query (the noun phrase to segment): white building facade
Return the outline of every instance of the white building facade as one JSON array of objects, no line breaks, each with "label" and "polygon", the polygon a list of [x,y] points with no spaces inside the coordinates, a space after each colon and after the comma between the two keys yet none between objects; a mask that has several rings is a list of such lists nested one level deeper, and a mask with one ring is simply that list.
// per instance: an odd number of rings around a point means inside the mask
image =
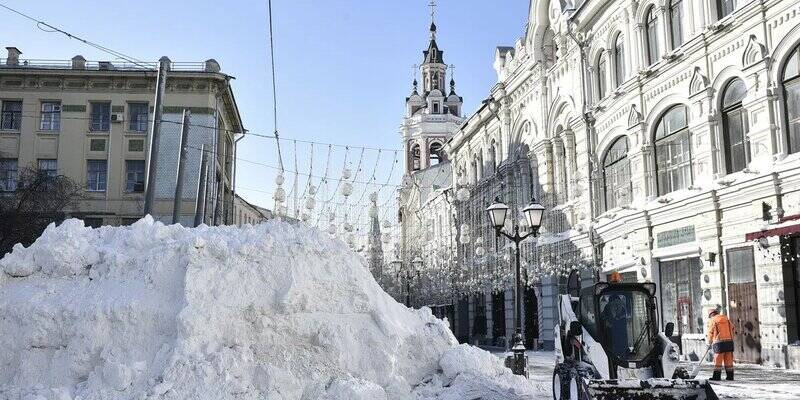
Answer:
[{"label": "white building facade", "polygon": [[[796,348],[789,345],[800,339],[800,291],[796,290],[800,281],[800,124],[800,6],[790,1],[591,0],[581,1],[531,0],[527,34],[512,47],[498,47],[494,66],[499,77],[488,102],[456,132],[445,148],[452,165],[453,180],[466,175],[474,204],[457,218],[471,218],[472,237],[489,223],[476,213],[497,195],[512,206],[524,206],[532,194],[548,208],[540,239],[525,249],[528,275],[538,298],[536,322],[542,342],[552,341],[552,328],[557,325],[549,299],[559,290],[559,274],[576,267],[592,266],[600,279],[617,270],[628,280],[657,282],[661,324],[676,322],[676,337],[686,354],[699,346],[709,308],[722,308],[738,326],[736,357],[742,361],[785,366],[797,361]],[[493,233],[483,232],[480,244],[474,241],[458,251],[465,268],[478,268],[468,262],[476,246],[492,247]]]}]

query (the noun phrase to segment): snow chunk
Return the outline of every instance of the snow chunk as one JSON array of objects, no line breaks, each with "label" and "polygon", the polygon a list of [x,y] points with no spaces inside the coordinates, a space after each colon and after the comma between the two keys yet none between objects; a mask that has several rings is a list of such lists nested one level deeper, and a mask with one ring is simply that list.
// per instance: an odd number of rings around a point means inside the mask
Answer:
[{"label": "snow chunk", "polygon": [[128,227],[87,228],[78,220],[69,220],[56,227],[52,224],[30,248],[18,246],[0,262],[0,341],[0,398],[5,399],[164,399],[445,399],[468,398],[501,399],[524,398],[532,389],[525,379],[513,375],[488,353],[468,346],[458,346],[448,327],[427,309],[409,310],[382,291],[369,272],[365,261],[341,242],[307,226],[273,221],[255,226],[185,228],[178,225],[166,226],[147,217]]}]

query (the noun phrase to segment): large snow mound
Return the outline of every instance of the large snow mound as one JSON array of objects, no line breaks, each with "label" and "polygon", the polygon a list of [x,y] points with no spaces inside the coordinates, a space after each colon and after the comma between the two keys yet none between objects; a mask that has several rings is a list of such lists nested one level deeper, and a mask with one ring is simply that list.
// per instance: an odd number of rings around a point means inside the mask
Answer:
[{"label": "large snow mound", "polygon": [[273,221],[256,226],[184,228],[178,225],[166,226],[147,217],[128,227],[87,228],[80,220],[67,220],[58,227],[51,225],[29,249],[19,245],[0,262],[0,399],[40,400],[145,399],[485,399],[530,399],[542,394],[542,389],[503,368],[496,356],[467,346],[458,346],[447,326],[426,309],[410,310],[384,293],[368,271],[364,260],[345,245],[310,227]]}]

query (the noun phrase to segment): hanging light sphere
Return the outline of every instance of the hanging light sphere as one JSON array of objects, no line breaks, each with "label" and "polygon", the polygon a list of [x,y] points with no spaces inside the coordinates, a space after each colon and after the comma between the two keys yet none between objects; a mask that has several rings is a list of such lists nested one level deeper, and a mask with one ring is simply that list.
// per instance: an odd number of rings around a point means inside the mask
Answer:
[{"label": "hanging light sphere", "polygon": [[285,199],[285,190],[281,187],[280,186],[276,188],[273,198],[278,202],[283,202]]},{"label": "hanging light sphere", "polygon": [[310,219],[310,215],[307,213],[302,213],[301,218],[302,221],[306,222]]},{"label": "hanging light sphere", "polygon": [[391,238],[389,234],[390,233],[383,233],[382,236],[382,241],[384,244],[388,244],[390,242]]},{"label": "hanging light sphere", "polygon": [[277,186],[281,186],[284,182],[284,177],[282,174],[278,174],[275,179],[275,183]]},{"label": "hanging light sphere", "polygon": [[511,258],[510,254],[506,253],[502,257],[505,262],[510,262]]},{"label": "hanging light sphere", "polygon": [[475,248],[475,255],[479,257],[483,257],[486,253],[486,252],[485,248],[479,245],[479,246]]},{"label": "hanging light sphere", "polygon": [[311,185],[310,187],[309,185],[308,191],[309,195],[314,196],[316,194],[317,190],[317,188],[315,186]]},{"label": "hanging light sphere", "polygon": [[378,194],[374,192],[370,194],[370,201],[374,203],[377,202],[378,198]]},{"label": "hanging light sphere", "polygon": [[348,223],[345,223],[344,226],[344,230],[347,232],[351,232],[353,231],[353,227],[352,224]]},{"label": "hanging light sphere", "polygon": [[328,221],[331,222],[332,222],[336,219],[336,215],[335,212],[331,212],[328,217]]},{"label": "hanging light sphere", "polygon": [[466,175],[467,174],[460,174],[457,179],[457,185],[460,186],[467,186],[468,184],[468,179]]},{"label": "hanging light sphere", "polygon": [[353,246],[355,243],[355,239],[353,235],[351,234],[347,236],[346,242],[351,246]]},{"label": "hanging light sphere", "polygon": [[313,210],[315,207],[315,200],[313,197],[309,197],[306,201],[305,205],[306,209],[311,210]]},{"label": "hanging light sphere", "polygon": [[351,176],[351,171],[349,168],[345,168],[342,172],[342,178],[345,179],[349,179]]},{"label": "hanging light sphere", "polygon": [[383,228],[387,228],[387,229],[391,227],[391,222],[387,221],[389,220],[384,220],[383,223]]},{"label": "hanging light sphere", "polygon": [[328,228],[327,232],[331,235],[335,235],[337,231],[337,226],[332,224],[328,226]]},{"label": "hanging light sphere", "polygon": [[372,218],[377,217],[378,211],[377,213],[377,208],[373,208],[375,207],[371,208],[369,212],[369,216]]},{"label": "hanging light sphere", "polygon": [[346,182],[342,184],[341,192],[343,196],[347,197],[351,195],[352,193],[353,187],[351,183],[347,182]]},{"label": "hanging light sphere", "polygon": [[456,193],[456,197],[458,201],[464,202],[470,199],[470,192],[468,188],[463,187],[459,189],[458,189]]},{"label": "hanging light sphere", "polygon": [[471,237],[469,233],[462,233],[459,237],[459,242],[462,244],[469,244],[471,241]]},{"label": "hanging light sphere", "polygon": [[288,211],[286,206],[282,205],[278,205],[280,206],[276,207],[276,213],[280,216],[286,216]]}]

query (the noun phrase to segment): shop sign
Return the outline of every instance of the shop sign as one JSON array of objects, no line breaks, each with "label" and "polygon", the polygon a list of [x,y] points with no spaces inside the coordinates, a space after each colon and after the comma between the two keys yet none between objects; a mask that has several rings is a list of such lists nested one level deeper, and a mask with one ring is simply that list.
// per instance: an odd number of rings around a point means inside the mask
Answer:
[{"label": "shop sign", "polygon": [[693,242],[696,238],[694,226],[687,226],[658,233],[656,236],[657,247],[661,248],[673,246],[685,243]]}]

